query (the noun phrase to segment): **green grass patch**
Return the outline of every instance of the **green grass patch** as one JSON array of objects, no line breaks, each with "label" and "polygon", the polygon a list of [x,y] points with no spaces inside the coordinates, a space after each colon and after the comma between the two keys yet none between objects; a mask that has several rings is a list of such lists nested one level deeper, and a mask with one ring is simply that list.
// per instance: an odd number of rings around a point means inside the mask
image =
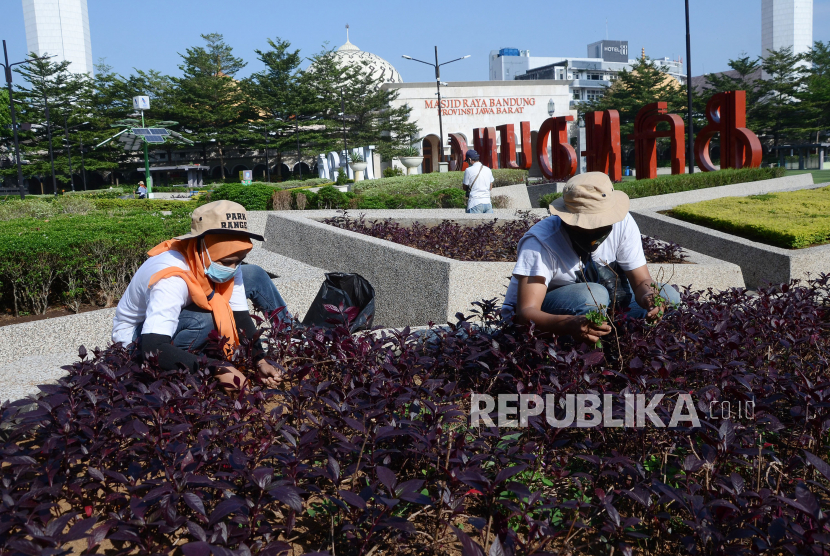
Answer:
[{"label": "green grass patch", "polygon": [[678,206],[668,213],[674,217],[759,242],[783,248],[796,249],[830,242],[830,186],[817,189],[739,197],[729,197]]},{"label": "green grass patch", "polygon": [[[452,172],[440,173],[435,173],[401,176],[362,181],[355,184],[355,192],[359,194],[376,194],[383,193],[391,195],[406,195],[435,193],[448,188],[461,188],[461,183],[463,176],[463,172]],[[494,169],[494,187],[500,187],[526,182],[527,172],[522,170]]]},{"label": "green grass patch", "polygon": [[830,169],[826,170],[787,170],[787,175],[796,175],[801,174],[808,173],[812,174],[814,184],[821,184],[830,182]]}]

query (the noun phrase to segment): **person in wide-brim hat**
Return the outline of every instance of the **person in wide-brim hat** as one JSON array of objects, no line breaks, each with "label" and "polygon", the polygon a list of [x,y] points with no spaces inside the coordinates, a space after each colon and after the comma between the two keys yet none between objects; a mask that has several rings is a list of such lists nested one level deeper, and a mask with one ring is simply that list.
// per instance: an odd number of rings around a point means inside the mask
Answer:
[{"label": "person in wide-brim hat", "polygon": [[[229,356],[244,336],[252,339],[257,329],[247,309],[249,299],[269,316],[281,320],[290,319],[285,302],[265,271],[256,265],[241,263],[254,246],[251,240],[263,241],[264,237],[248,230],[247,210],[240,204],[224,200],[206,204],[193,211],[190,232],[161,243],[148,252],[149,257],[136,272],[118,304],[113,322],[112,340],[127,345],[132,343],[138,356],[157,352],[159,365],[164,369],[174,369],[180,365],[195,371],[210,334],[214,329],[227,340],[224,353]],[[248,378],[231,364],[221,360],[211,360],[208,364],[227,391],[245,387]],[[260,380],[269,387],[276,386],[282,379],[281,373],[265,359],[261,342],[254,345],[254,358]]]},{"label": "person in wide-brim hat", "polygon": [[612,330],[608,323],[599,324],[586,317],[593,311],[605,315],[614,304],[627,309],[630,318],[645,318],[652,322],[660,319],[665,310],[680,303],[679,293],[672,286],[656,283],[649,273],[638,226],[629,213],[630,200],[624,192],[616,190],[608,176],[601,172],[590,172],[572,177],[563,188],[562,195],[549,205],[550,216],[533,226],[519,242],[517,260],[502,309],[503,316],[519,324],[534,322],[537,329],[595,344]]}]

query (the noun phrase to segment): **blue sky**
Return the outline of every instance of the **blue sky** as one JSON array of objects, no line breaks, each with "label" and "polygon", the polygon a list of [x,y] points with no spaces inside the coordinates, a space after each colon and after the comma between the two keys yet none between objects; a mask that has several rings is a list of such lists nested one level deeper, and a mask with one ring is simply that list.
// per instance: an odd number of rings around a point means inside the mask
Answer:
[{"label": "blue sky", "polygon": [[[351,26],[351,41],[362,49],[376,54],[392,62],[407,82],[433,80],[432,68],[400,58],[404,54],[428,60],[434,57],[433,45],[438,45],[441,62],[468,54],[473,57],[442,68],[443,81],[487,80],[489,51],[503,47],[529,49],[536,56],[585,56],[587,44],[606,37],[606,18],[609,39],[628,40],[632,55],[644,47],[649,57],[685,57],[684,1],[680,0],[549,0],[450,2],[443,3],[388,0],[315,1],[251,0],[88,0],[94,60],[103,57],[118,73],[129,74],[134,67],[178,75],[179,55],[189,46],[201,44],[200,33],[221,32],[237,54],[249,62],[240,77],[261,68],[253,49],[267,49],[266,39],[278,36],[288,40],[306,56],[319,51],[325,41],[336,47],[345,42],[345,23]],[[756,57],[761,52],[760,0],[692,0],[692,67],[694,75],[727,69],[727,61],[745,52]],[[0,37],[10,45],[10,61],[21,60],[26,52],[21,0],[0,0]],[[830,41],[830,0],[814,0],[814,40]]]}]

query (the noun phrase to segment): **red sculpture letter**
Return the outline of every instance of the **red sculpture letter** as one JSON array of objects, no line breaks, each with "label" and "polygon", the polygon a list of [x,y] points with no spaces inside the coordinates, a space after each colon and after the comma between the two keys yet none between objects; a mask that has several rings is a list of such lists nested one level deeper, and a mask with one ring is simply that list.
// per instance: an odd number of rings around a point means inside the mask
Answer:
[{"label": "red sculpture letter", "polygon": [[449,135],[451,148],[451,164],[450,171],[464,171],[468,166],[465,160],[465,156],[468,149],[465,138],[461,134],[455,133],[450,133]]},{"label": "red sculpture letter", "polygon": [[516,161],[516,150],[514,128],[514,124],[505,124],[496,127],[501,139],[500,156],[500,168],[513,169],[520,168]]},{"label": "red sculpture letter", "polygon": [[[667,114],[667,102],[659,102],[646,105],[638,113],[635,119],[633,136],[628,137],[634,139],[636,158],[635,166],[637,179],[652,179],[656,177],[657,151],[657,137],[671,137],[671,162],[672,174],[685,174],[685,142],[684,131],[685,127],[681,117],[674,114]],[[671,130],[665,131],[657,131],[657,125],[661,122],[668,122]]]},{"label": "red sculpture letter", "polygon": [[622,181],[619,113],[615,110],[607,110],[601,112],[597,111],[585,114],[586,134],[586,151],[581,152],[586,158],[587,171],[597,171],[606,173],[613,182]]},{"label": "red sculpture letter", "polygon": [[530,169],[532,166],[532,147],[530,123],[529,121],[522,121],[520,124],[520,128],[522,152],[518,156],[518,164],[520,169]]},{"label": "red sculpture letter", "polygon": [[520,127],[522,150],[521,154],[516,152],[514,124],[504,124],[496,128],[500,135],[501,140],[500,159],[500,167],[514,169],[528,169],[532,166],[530,130],[530,122],[520,122]]},{"label": "red sculpture letter", "polygon": [[491,168],[498,168],[498,159],[495,128],[491,127],[477,128],[473,130],[474,138],[474,148],[478,153],[482,164]]},{"label": "red sculpture letter", "polygon": [[[575,120],[573,116],[550,117],[543,122],[538,132],[536,146],[536,154],[539,166],[545,178],[565,181],[575,174],[577,169],[577,157],[574,149],[568,142],[567,122]],[[552,162],[548,159],[547,146],[549,135],[551,139]]]},{"label": "red sculpture letter", "polygon": [[756,135],[746,128],[746,92],[741,90],[718,93],[711,97],[706,106],[706,116],[709,122],[697,135],[694,148],[697,165],[704,171],[715,171],[709,155],[709,144],[715,133],[720,133],[721,155],[721,168],[759,167],[762,159],[761,145]]}]

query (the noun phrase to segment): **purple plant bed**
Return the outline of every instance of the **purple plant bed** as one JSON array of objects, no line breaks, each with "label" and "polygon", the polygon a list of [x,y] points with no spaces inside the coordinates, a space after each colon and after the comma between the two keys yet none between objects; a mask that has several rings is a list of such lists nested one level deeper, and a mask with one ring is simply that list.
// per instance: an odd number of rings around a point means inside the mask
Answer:
[{"label": "purple plant bed", "polygon": [[[379,554],[611,554],[824,554],[830,533],[827,378],[830,343],[827,275],[813,282],[760,291],[756,298],[736,289],[706,298],[686,294],[683,307],[652,326],[618,316],[619,348],[615,358],[584,346],[569,346],[526,328],[510,328],[498,319],[493,301],[479,303],[475,315],[420,336],[404,331],[352,336],[343,325],[330,330],[275,327],[265,332],[269,358],[288,372],[283,394],[256,390],[228,397],[205,371],[161,371],[153,357],[140,364],[120,345],[90,354],[81,347],[80,359],[56,385],[42,386],[40,398],[2,404],[0,422],[3,475],[0,484],[0,554],[55,554],[75,540],[93,552],[107,542],[109,554],[314,554],[365,555],[371,547]],[[666,394],[655,410],[666,422],[678,393],[693,394],[701,424],[693,428],[553,428],[539,414],[523,429],[472,428],[467,425],[471,393],[596,394]],[[732,401],[732,420],[710,414],[712,402]],[[247,341],[232,360],[243,371],[252,367]],[[755,399],[754,416],[736,415],[737,403]]]},{"label": "purple plant bed", "polygon": [[[435,226],[427,226],[417,222],[410,227],[405,227],[391,219],[367,221],[363,215],[356,218],[346,215],[324,219],[323,223],[347,230],[382,239],[456,260],[463,261],[496,262],[515,262],[517,253],[516,249],[519,241],[529,229],[542,219],[529,213],[524,213],[520,219],[500,222],[496,219],[472,226],[465,225],[449,220]],[[660,241],[642,235],[646,258],[649,263],[684,263],[687,257],[679,245]]]}]

